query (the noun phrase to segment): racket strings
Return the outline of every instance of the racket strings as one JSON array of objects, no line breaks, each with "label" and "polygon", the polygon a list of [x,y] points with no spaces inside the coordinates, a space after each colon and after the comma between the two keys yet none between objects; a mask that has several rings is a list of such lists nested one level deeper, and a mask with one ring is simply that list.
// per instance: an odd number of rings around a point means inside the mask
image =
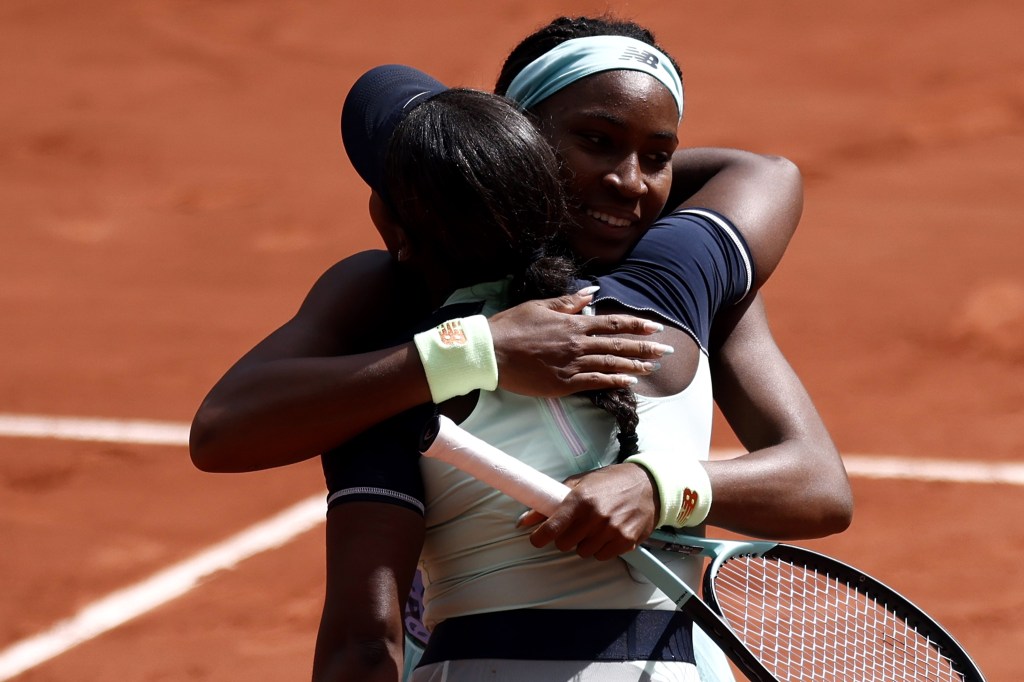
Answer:
[{"label": "racket strings", "polygon": [[934,643],[916,631],[882,604],[834,577],[784,561],[750,556],[729,559],[713,579],[712,589],[726,622],[747,646],[778,679],[805,682],[813,680],[832,681],[963,681],[962,677]]}]

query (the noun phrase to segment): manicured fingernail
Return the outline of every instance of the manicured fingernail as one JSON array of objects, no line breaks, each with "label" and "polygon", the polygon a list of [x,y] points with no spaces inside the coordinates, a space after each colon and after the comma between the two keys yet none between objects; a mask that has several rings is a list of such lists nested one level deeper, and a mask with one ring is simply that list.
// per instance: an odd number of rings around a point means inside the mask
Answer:
[{"label": "manicured fingernail", "polygon": [[674,353],[674,347],[669,345],[663,344],[657,343],[659,344],[654,344],[657,350],[663,355],[670,355]]},{"label": "manicured fingernail", "polygon": [[590,296],[597,292],[600,289],[600,285],[593,285],[584,288],[578,291],[578,295],[585,296]]},{"label": "manicured fingernail", "polygon": [[523,523],[525,519],[530,512],[530,510],[527,510],[520,515],[517,519],[515,524],[515,528],[520,528]]},{"label": "manicured fingernail", "polygon": [[634,385],[638,383],[638,378],[634,376],[628,375],[623,375],[623,383],[626,385]]},{"label": "manicured fingernail", "polygon": [[650,321],[644,321],[644,327],[645,331],[652,332],[660,332],[664,330],[664,325],[656,322]]},{"label": "manicured fingernail", "polygon": [[646,371],[650,372],[654,372],[660,369],[662,365],[660,362],[646,362]]}]

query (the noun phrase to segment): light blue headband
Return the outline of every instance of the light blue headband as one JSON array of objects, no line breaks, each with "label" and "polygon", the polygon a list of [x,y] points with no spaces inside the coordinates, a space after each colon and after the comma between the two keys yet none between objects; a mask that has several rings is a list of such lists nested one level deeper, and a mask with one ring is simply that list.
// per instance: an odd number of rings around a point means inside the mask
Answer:
[{"label": "light blue headband", "polygon": [[506,97],[526,111],[570,84],[589,75],[612,70],[633,70],[647,73],[665,85],[675,99],[681,120],[683,108],[683,92],[681,80],[670,59],[655,47],[638,40],[622,36],[595,36],[566,40],[526,66],[513,80],[507,89]]}]

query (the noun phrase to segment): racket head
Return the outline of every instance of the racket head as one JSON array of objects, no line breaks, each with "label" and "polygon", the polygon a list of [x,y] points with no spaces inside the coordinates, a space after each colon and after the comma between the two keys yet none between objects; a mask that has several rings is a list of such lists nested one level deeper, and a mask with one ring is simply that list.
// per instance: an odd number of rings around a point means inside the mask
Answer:
[{"label": "racket head", "polygon": [[779,680],[887,680],[985,682],[982,673],[961,645],[937,622],[909,600],[880,581],[840,561],[807,549],[783,544],[729,542],[709,553],[714,557],[704,576],[702,590],[705,601],[722,616],[727,625]]}]

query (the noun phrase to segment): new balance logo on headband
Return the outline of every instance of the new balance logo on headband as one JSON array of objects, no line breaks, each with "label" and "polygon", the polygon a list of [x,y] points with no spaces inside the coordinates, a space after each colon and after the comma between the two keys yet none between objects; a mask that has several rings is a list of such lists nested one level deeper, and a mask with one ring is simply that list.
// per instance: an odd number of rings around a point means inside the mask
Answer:
[{"label": "new balance logo on headband", "polygon": [[565,40],[531,62],[520,71],[508,86],[506,96],[522,109],[529,110],[548,97],[584,77],[605,71],[633,70],[646,72],[662,83],[674,97],[681,119],[683,108],[683,93],[681,79],[671,59],[657,48],[641,41],[623,36],[590,36]]},{"label": "new balance logo on headband", "polygon": [[628,60],[632,59],[645,64],[653,68],[657,68],[659,63],[659,57],[651,52],[645,50],[641,50],[634,47],[628,47],[623,53],[619,60]]}]

